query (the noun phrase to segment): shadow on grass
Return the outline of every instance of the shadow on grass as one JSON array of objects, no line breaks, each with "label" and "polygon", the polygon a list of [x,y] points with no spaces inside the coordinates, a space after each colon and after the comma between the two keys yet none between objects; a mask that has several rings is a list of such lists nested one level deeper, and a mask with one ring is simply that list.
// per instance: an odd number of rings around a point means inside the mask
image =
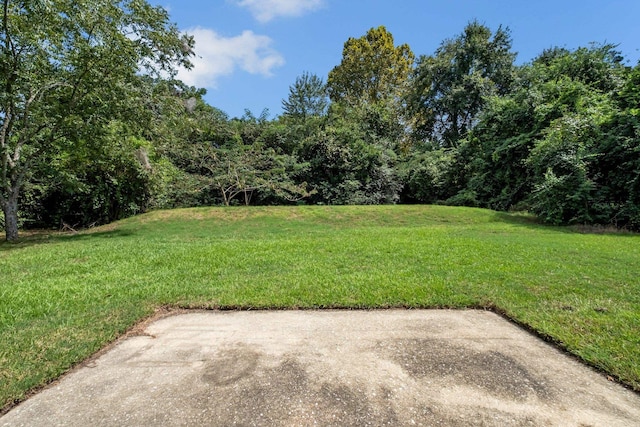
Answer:
[{"label": "shadow on grass", "polygon": [[67,232],[62,232],[50,230],[28,230],[21,233],[17,241],[12,242],[0,241],[0,252],[4,252],[45,244],[78,241],[83,241],[95,239],[115,238],[132,236],[135,233],[131,230],[113,229],[114,230],[94,231],[87,230],[75,233]]},{"label": "shadow on grass", "polygon": [[504,212],[494,211],[494,217],[495,221],[519,225],[528,228],[539,230],[543,230],[554,231],[559,233],[574,234],[605,235],[624,237],[635,237],[640,236],[640,234],[626,229],[617,228],[613,226],[593,225],[578,224],[572,225],[559,226],[547,224],[534,215],[530,214]]},{"label": "shadow on grass", "polygon": [[509,212],[493,211],[493,215],[494,221],[499,222],[503,222],[518,225],[522,225],[531,227],[536,228],[558,228],[560,227],[555,227],[545,224],[537,217],[535,215],[522,213],[513,213]]}]

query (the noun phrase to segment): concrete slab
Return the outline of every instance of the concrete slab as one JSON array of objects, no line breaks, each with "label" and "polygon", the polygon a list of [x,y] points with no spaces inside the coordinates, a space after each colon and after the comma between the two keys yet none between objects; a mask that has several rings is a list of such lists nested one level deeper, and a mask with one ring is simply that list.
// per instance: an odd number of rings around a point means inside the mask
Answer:
[{"label": "concrete slab", "polygon": [[197,312],[164,318],[146,327],[146,335],[128,338],[86,366],[72,372],[57,383],[33,397],[0,418],[0,426],[228,426],[233,425],[258,426],[337,425],[346,426],[419,425],[430,426],[640,426],[640,396],[616,384],[491,312],[432,310],[387,310],[383,311],[309,311]]}]

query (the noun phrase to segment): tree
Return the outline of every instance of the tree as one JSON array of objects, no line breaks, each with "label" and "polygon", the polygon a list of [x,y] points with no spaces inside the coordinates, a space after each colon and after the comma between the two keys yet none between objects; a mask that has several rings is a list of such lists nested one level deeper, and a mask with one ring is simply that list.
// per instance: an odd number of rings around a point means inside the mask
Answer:
[{"label": "tree", "polygon": [[156,175],[148,154],[150,147],[148,142],[131,135],[128,129],[119,122],[114,122],[100,144],[88,144],[81,142],[51,158],[51,163],[44,168],[33,171],[34,178],[23,187],[20,203],[20,218],[23,226],[52,227],[68,225],[74,228],[109,222],[128,216],[145,211],[150,205],[156,185]]},{"label": "tree", "polygon": [[450,150],[441,149],[421,152],[422,151],[414,150],[404,156],[403,161],[398,168],[404,185],[401,202],[432,204],[449,199],[452,186],[448,174],[452,168],[453,154]]},{"label": "tree", "polygon": [[297,119],[306,119],[307,117],[322,116],[326,114],[328,106],[327,91],[326,86],[321,78],[316,75],[305,72],[301,76],[297,77],[294,85],[289,87],[289,95],[287,100],[283,100],[282,104],[285,116]]},{"label": "tree", "polygon": [[640,74],[621,65],[622,60],[612,45],[594,45],[589,48],[547,50],[530,64],[518,68],[511,92],[505,95],[489,97],[471,132],[460,142],[450,167],[450,180],[456,194],[444,202],[470,204],[499,210],[524,209],[537,214],[544,221],[555,224],[585,223],[610,225],[638,229],[640,222],[640,175],[639,100],[637,86]]},{"label": "tree", "polygon": [[225,206],[229,206],[235,197],[242,195],[242,202],[248,207],[256,194],[272,193],[275,197],[289,202],[298,201],[310,195],[306,188],[306,183],[297,184],[291,179],[294,174],[295,160],[290,156],[275,153],[274,149],[266,149],[260,143],[250,145],[240,144],[217,148],[209,144],[201,144],[197,146],[197,156],[194,156],[194,161],[200,170],[205,181],[220,195]]},{"label": "tree", "polygon": [[401,130],[394,115],[385,110],[385,104],[370,105],[365,104],[354,107],[339,104],[330,109],[329,116],[326,124],[304,139],[299,155],[304,162],[310,164],[306,180],[317,192],[311,201],[316,203],[339,204],[375,204],[394,203],[398,201],[401,187],[395,168],[397,156],[394,150],[397,144],[397,135]]},{"label": "tree", "polygon": [[366,35],[360,38],[349,38],[344,44],[342,62],[330,71],[327,82],[330,99],[335,102],[343,102],[352,106],[362,103],[376,103],[383,100],[400,98],[404,90],[415,59],[414,55],[407,44],[395,46],[392,34],[383,26],[369,30]]},{"label": "tree", "polygon": [[432,56],[423,56],[419,58],[415,72],[412,76],[407,101],[410,114],[413,118],[416,136],[420,140],[427,139],[441,147],[456,147],[459,141],[473,126],[488,97],[494,94],[503,95],[509,92],[515,55],[511,50],[511,39],[509,29],[500,27],[493,35],[489,28],[474,21],[466,26],[462,34],[453,39],[445,40]]},{"label": "tree", "polygon": [[0,34],[0,170],[0,204],[4,212],[6,240],[15,240],[18,236],[18,203],[21,190],[41,164],[45,164],[61,150],[72,148],[74,144],[100,144],[108,133],[108,124],[114,120],[135,123],[136,90],[140,72],[152,75],[173,75],[177,64],[190,67],[188,58],[192,53],[193,39],[180,33],[169,21],[167,12],[160,7],[153,7],[143,0],[35,0],[29,1],[1,0],[2,26]]}]

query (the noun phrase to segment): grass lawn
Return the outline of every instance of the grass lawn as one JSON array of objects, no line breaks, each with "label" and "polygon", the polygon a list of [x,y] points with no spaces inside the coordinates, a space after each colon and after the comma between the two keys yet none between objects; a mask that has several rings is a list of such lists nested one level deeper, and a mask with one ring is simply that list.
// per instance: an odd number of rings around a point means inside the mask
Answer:
[{"label": "grass lawn", "polygon": [[640,390],[640,234],[583,234],[570,229],[536,225],[530,218],[477,209],[430,206],[343,207],[204,208],[154,212],[74,235],[48,234],[25,235],[17,244],[0,243],[0,409],[24,398],[27,392],[49,382],[108,343],[160,306],[228,308],[421,307],[490,307],[527,326],[634,389]]}]

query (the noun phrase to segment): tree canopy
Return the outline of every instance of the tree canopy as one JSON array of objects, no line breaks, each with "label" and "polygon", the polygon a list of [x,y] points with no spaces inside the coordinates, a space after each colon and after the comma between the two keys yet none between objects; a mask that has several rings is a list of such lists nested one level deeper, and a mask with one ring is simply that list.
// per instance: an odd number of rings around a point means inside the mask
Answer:
[{"label": "tree canopy", "polygon": [[419,138],[428,139],[437,145],[448,147],[456,146],[458,142],[472,127],[487,98],[494,94],[502,95],[508,93],[513,79],[513,62],[516,54],[511,51],[511,39],[509,29],[500,27],[494,33],[487,27],[474,20],[467,25],[462,33],[453,39],[445,40],[432,56],[420,56],[413,76],[408,97],[408,106],[415,120],[415,131]]},{"label": "tree canopy", "polygon": [[282,101],[284,115],[290,117],[298,119],[303,119],[315,116],[323,116],[326,112],[329,104],[326,86],[321,78],[314,74],[306,72],[296,78],[294,85],[289,87],[289,95],[287,99]]},{"label": "tree canopy", "polygon": [[179,33],[163,8],[153,7],[143,0],[84,0],[30,1],[2,0],[2,27],[0,33],[0,168],[0,204],[4,212],[6,236],[8,240],[16,240],[18,231],[18,199],[24,183],[38,166],[49,163],[53,157],[65,150],[76,150],[78,145],[92,144],[103,139],[112,120],[134,121],[140,72],[152,75],[172,74],[176,65],[191,66],[188,59],[192,52],[193,40]]},{"label": "tree canopy", "polygon": [[4,0],[0,55],[0,197],[7,239],[16,239],[18,227],[92,226],[151,209],[209,205],[310,203],[315,204],[439,203],[531,212],[550,224],[601,224],[640,231],[640,65],[627,66],[614,45],[592,45],[575,49],[550,48],[525,65],[515,65],[510,31],[500,26],[495,32],[474,20],[459,34],[443,41],[434,53],[416,58],[407,44],[396,46],[392,35],[384,27],[372,28],[364,36],[346,40],[341,62],[331,70],[326,79],[309,72],[302,73],[289,88],[281,116],[271,117],[268,110],[234,119],[204,101],[205,91],[174,80],[176,65],[188,66],[194,40],[176,31],[165,10],[139,0],[68,0],[23,2]]},{"label": "tree canopy", "polygon": [[395,47],[393,35],[383,26],[369,30],[362,38],[349,38],[344,45],[341,63],[330,71],[327,82],[330,97],[333,102],[343,102],[351,105],[355,105],[363,102],[374,103],[400,97],[404,90],[415,59],[414,55],[407,43]]}]

